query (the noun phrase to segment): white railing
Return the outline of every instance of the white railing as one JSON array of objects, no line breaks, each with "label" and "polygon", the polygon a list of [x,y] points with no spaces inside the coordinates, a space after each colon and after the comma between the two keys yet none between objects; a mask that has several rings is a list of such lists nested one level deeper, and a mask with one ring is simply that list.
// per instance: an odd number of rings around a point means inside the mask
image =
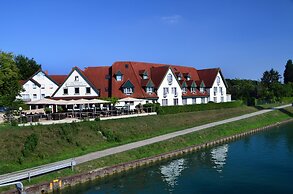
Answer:
[{"label": "white railing", "polygon": [[76,165],[76,161],[73,159],[70,159],[50,164],[41,166],[27,170],[19,171],[2,175],[0,175],[0,185],[16,181],[25,179],[29,179],[30,181],[30,178],[36,176],[51,172],[65,168],[69,167],[74,168],[72,167]]}]

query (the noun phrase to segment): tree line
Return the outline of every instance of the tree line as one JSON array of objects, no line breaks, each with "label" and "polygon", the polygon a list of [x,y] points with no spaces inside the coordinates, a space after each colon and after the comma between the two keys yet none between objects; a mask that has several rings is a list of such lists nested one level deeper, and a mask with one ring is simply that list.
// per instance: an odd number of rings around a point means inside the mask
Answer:
[{"label": "tree line", "polygon": [[26,80],[32,76],[35,72],[41,69],[41,64],[38,64],[32,57],[31,59],[23,55],[15,55],[12,53],[0,51],[0,107],[2,106],[16,108],[21,102],[16,100],[16,98],[22,90],[22,85],[18,82],[21,80]]},{"label": "tree line", "polygon": [[262,104],[279,102],[285,97],[293,97],[293,64],[291,59],[287,61],[285,66],[285,70],[283,74],[283,84],[281,81],[282,77],[279,72],[273,69],[265,71],[260,79],[260,80],[235,79],[226,79],[228,86],[228,91],[231,95],[233,100],[243,100],[246,104],[251,105],[256,105],[256,103]]}]

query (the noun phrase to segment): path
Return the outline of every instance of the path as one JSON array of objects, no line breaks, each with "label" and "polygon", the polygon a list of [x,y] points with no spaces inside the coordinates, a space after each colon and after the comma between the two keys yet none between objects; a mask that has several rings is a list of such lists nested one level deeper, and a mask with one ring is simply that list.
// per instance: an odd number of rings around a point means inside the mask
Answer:
[{"label": "path", "polygon": [[[244,119],[259,115],[276,110],[276,109],[280,109],[291,106],[290,104],[268,109],[267,109],[239,116],[203,125],[167,134],[139,141],[111,148],[104,150],[91,153],[85,155],[70,159],[37,167],[7,174],[0,175],[0,184],[2,184],[23,179],[23,177],[27,177],[28,174],[33,171],[46,172],[46,173],[51,171],[48,169],[53,169],[58,170],[56,168],[52,168],[52,166],[61,166],[65,164],[69,166],[73,164],[80,164],[100,158],[111,155],[119,153],[144,146],[159,142],[194,132],[212,127]],[[41,175],[45,173],[40,173]],[[37,176],[38,174],[33,174]]]}]

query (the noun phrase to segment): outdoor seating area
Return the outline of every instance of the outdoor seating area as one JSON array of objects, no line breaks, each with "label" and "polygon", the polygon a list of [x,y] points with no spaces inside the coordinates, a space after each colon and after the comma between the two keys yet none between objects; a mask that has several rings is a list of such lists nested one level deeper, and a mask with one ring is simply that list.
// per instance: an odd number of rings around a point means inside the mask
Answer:
[{"label": "outdoor seating area", "polygon": [[17,119],[19,124],[30,123],[52,121],[62,120],[69,119],[86,120],[90,120],[108,117],[115,117],[125,115],[136,115],[144,113],[151,113],[155,111],[150,107],[145,108],[141,105],[134,107],[136,108],[131,108],[130,105],[125,104],[124,106],[116,107],[114,106],[108,101],[96,99],[90,100],[85,99],[73,100],[63,100],[41,99],[43,100],[29,102],[27,103],[30,107],[30,110],[20,110],[20,115]]}]

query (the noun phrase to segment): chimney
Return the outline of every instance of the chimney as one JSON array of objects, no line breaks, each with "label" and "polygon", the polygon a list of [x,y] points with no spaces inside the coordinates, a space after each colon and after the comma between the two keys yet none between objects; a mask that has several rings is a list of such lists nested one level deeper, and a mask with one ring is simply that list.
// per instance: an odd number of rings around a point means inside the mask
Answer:
[{"label": "chimney", "polygon": [[45,70],[45,74],[48,75],[48,70]]}]

